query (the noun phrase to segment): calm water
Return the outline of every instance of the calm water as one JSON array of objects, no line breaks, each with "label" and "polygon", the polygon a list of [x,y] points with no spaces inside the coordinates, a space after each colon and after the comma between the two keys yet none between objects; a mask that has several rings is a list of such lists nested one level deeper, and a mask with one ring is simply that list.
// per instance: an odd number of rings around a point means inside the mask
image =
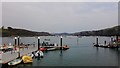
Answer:
[{"label": "calm water", "polygon": [[[35,57],[32,64],[24,65],[20,64],[20,66],[118,66],[120,61],[119,59],[120,55],[120,49],[115,49],[99,48],[93,47],[93,43],[95,42],[95,38],[97,37],[84,37],[80,38],[69,36],[67,37],[63,37],[63,45],[66,44],[70,46],[70,49],[60,52],[62,51],[53,51],[45,52],[44,54],[44,58],[40,58],[39,60],[39,58],[35,59]],[[30,44],[35,42],[36,45],[37,43],[37,38],[33,37],[21,37],[20,41],[23,43],[30,43]],[[46,39],[50,39],[49,43],[55,43],[60,44],[60,37],[49,37],[51,36],[46,37],[42,36],[40,41],[43,42],[45,38]],[[6,44],[10,43],[14,44],[14,38],[10,37],[4,37],[6,38],[2,38],[2,43],[6,43]],[[103,43],[106,40],[108,42],[110,41],[110,37],[99,37],[99,43]]]}]

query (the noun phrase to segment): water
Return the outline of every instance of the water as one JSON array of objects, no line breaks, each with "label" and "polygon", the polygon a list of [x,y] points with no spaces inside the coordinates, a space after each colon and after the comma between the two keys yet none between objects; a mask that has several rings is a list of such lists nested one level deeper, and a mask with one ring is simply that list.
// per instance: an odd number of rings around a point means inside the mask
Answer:
[{"label": "water", "polygon": [[[71,36],[65,36],[67,37],[63,37],[63,45],[67,44],[68,45],[70,46],[70,49],[66,50],[61,52],[62,51],[53,51],[45,52],[44,54],[44,58],[39,58],[35,59],[34,57],[33,62],[34,63],[27,65],[30,66],[118,66],[120,61],[119,59],[120,53],[120,49],[115,49],[103,48],[99,48],[93,47],[93,43],[95,42],[95,38],[97,37],[85,37],[79,38]],[[46,36],[48,37],[42,36],[40,40],[40,42],[43,42],[45,38],[46,39],[50,39],[49,43],[55,43],[60,44],[60,37],[58,37]],[[37,46],[37,38],[35,37],[21,37],[20,42],[25,43],[31,43],[29,44],[35,43]],[[2,38],[2,44],[5,43],[7,44],[12,43],[13,46],[14,42],[14,38],[12,37],[6,37]],[[108,43],[110,41],[110,37],[99,37],[99,43],[104,43],[105,39]],[[19,64],[21,65],[17,65],[20,66],[26,66],[22,64]]]}]

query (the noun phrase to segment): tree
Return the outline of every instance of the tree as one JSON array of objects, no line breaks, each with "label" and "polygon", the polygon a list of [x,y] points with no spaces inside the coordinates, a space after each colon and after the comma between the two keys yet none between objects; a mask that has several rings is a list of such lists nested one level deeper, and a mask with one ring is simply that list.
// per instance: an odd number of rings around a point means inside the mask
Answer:
[{"label": "tree", "polygon": [[1,29],[4,29],[4,26],[2,26]]},{"label": "tree", "polygon": [[10,27],[7,27],[8,30],[12,30],[14,28]]}]

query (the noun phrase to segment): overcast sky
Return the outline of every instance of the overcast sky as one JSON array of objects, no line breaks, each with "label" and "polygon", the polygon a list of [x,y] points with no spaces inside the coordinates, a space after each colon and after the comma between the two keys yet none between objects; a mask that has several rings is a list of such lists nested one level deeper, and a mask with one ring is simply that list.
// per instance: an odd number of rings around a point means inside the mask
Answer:
[{"label": "overcast sky", "polygon": [[20,28],[24,28],[29,30],[38,31],[45,31],[53,33],[60,32],[77,32],[82,31],[95,30],[107,28],[112,27],[118,25],[118,3],[116,2],[50,2],[46,3],[42,2],[5,2],[3,3],[2,4],[2,25],[6,26],[4,27],[12,26],[10,27]]}]

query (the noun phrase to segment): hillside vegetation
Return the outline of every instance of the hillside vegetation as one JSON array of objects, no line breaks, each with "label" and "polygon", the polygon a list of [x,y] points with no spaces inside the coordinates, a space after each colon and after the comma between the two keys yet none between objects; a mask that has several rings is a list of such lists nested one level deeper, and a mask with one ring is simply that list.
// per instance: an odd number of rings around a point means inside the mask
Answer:
[{"label": "hillside vegetation", "polygon": [[115,26],[115,27],[98,30],[90,31],[85,31],[73,33],[56,33],[52,34],[48,32],[39,32],[31,31],[24,29],[18,29],[10,27],[6,28],[8,29],[1,28],[0,31],[0,36],[4,37],[17,36],[27,36],[25,37],[30,36],[28,37],[33,36],[51,36],[58,35],[56,36],[60,35],[61,37],[61,35],[72,36],[116,36],[116,35],[120,36],[120,26]]},{"label": "hillside vegetation", "polygon": [[72,35],[77,36],[116,36],[116,35],[120,36],[120,26],[115,26],[115,27],[103,29],[102,30],[90,31],[77,32],[72,34]]},{"label": "hillside vegetation", "polygon": [[4,37],[15,36],[50,36],[53,35],[47,32],[39,32],[31,31],[23,29],[17,29],[9,28],[7,29],[0,29],[0,31],[2,35],[0,36]]}]

